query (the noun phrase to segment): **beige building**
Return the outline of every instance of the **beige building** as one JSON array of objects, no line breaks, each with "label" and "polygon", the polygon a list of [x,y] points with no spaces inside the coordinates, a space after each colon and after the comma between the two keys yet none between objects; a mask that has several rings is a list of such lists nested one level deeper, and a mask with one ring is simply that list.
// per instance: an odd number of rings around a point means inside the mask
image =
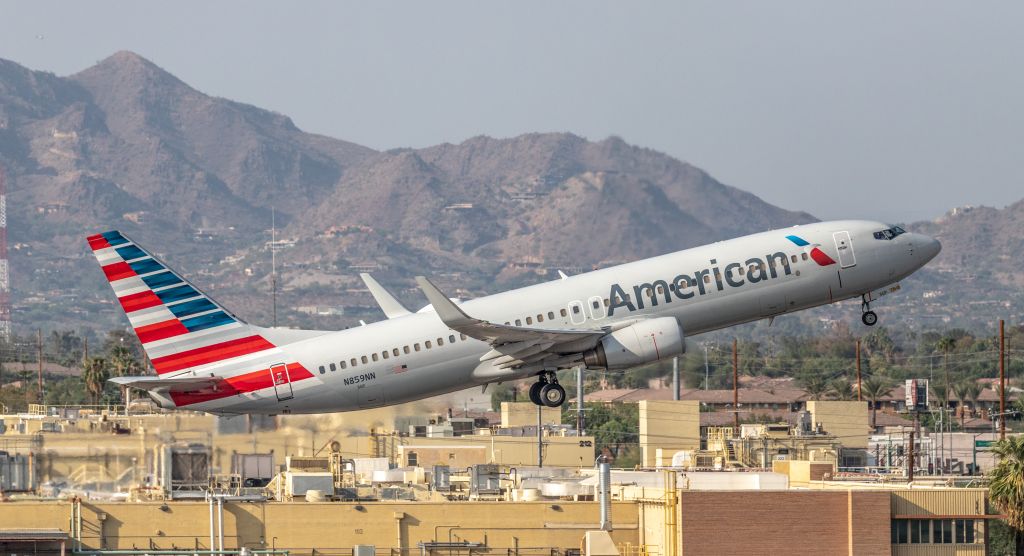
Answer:
[{"label": "beige building", "polygon": [[[639,440],[644,467],[653,467],[670,466],[672,455],[679,450],[698,450],[701,444],[700,425],[700,407],[697,401],[676,401],[668,400],[662,401],[644,400],[639,402]],[[663,460],[658,462],[659,449]]]}]

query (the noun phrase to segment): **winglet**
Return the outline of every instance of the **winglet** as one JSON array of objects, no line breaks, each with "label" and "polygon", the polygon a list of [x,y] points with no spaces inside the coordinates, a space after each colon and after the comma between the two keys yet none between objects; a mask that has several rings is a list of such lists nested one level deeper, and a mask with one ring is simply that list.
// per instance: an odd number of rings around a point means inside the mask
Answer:
[{"label": "winglet", "polygon": [[405,307],[384,288],[368,273],[361,273],[360,276],[370,292],[388,319],[395,318],[411,314],[411,312]]},{"label": "winglet", "polygon": [[417,276],[416,281],[442,321],[451,328],[476,323],[480,321],[469,316],[443,293],[428,279],[422,276]]}]

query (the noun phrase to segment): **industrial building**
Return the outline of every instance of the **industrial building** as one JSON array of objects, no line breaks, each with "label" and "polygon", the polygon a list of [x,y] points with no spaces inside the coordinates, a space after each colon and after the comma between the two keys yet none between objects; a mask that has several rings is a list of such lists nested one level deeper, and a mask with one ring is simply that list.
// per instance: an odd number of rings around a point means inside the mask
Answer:
[{"label": "industrial building", "polygon": [[221,419],[192,413],[124,414],[35,407],[27,414],[2,416],[5,432],[0,435],[0,552],[22,554],[99,553],[106,551],[266,551],[293,554],[355,554],[354,550],[396,554],[702,554],[767,553],[862,554],[984,554],[991,518],[985,491],[968,477],[918,476],[912,483],[899,467],[886,474],[855,473],[848,464],[868,458],[872,441],[865,406],[854,402],[811,402],[797,424],[745,424],[739,429],[701,425],[698,401],[640,401],[638,430],[644,465],[636,470],[611,470],[604,484],[594,464],[594,439],[560,423],[561,413],[526,404],[503,404],[499,423],[489,427],[481,416],[429,416],[380,413],[281,417],[276,420]]}]

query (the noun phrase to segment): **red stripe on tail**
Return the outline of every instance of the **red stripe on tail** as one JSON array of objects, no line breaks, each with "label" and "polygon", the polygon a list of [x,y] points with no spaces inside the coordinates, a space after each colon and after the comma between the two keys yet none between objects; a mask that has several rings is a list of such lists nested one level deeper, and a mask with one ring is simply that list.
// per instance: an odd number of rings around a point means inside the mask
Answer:
[{"label": "red stripe on tail", "polygon": [[153,359],[151,361],[159,375],[165,373],[242,356],[274,348],[275,346],[260,336],[255,335],[247,337],[202,347],[179,353]]},{"label": "red stripe on tail", "polygon": [[98,235],[89,236],[87,240],[92,250],[95,251],[111,247],[108,241],[101,235],[97,234]]},{"label": "red stripe on tail", "polygon": [[137,275],[126,262],[118,262],[109,265],[103,266],[102,269],[106,276],[108,281],[112,282]]},{"label": "red stripe on tail", "polygon": [[188,329],[177,319],[170,320],[144,326],[134,329],[140,340],[144,344],[188,333]]},{"label": "red stripe on tail", "polygon": [[162,301],[151,291],[148,290],[134,294],[131,294],[118,299],[127,314],[128,313],[156,306],[161,305]]}]

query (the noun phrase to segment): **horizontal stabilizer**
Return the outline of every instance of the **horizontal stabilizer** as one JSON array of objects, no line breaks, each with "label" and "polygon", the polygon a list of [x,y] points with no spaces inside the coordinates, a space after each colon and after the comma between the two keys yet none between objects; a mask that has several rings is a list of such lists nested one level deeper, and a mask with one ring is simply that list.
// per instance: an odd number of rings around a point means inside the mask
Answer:
[{"label": "horizontal stabilizer", "polygon": [[227,381],[220,377],[194,377],[160,378],[149,376],[123,376],[109,379],[110,382],[120,385],[147,391],[158,392],[186,392],[210,389],[216,389]]},{"label": "horizontal stabilizer", "polygon": [[405,307],[392,295],[384,288],[368,273],[361,273],[360,276],[370,292],[388,319],[391,319],[411,314],[411,312]]}]

